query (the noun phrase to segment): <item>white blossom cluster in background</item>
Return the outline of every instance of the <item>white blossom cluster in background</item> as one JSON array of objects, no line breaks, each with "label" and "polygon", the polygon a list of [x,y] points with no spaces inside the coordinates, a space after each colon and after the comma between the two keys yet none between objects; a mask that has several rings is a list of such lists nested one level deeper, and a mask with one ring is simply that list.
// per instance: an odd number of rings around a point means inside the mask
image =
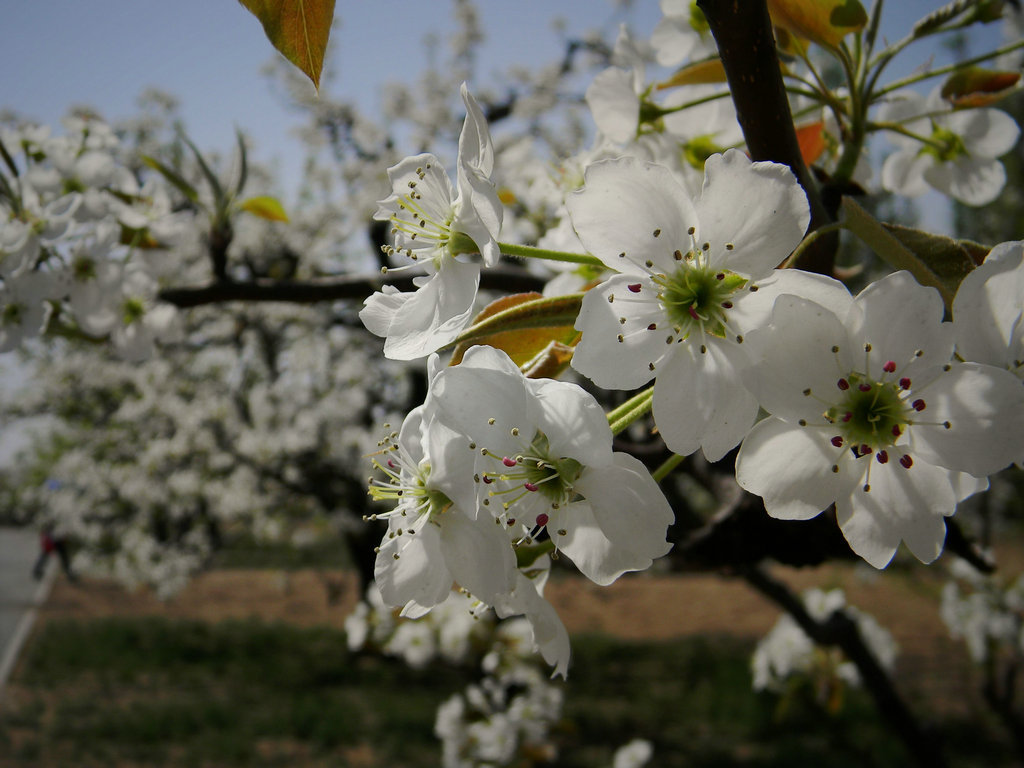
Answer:
[{"label": "white blossom cluster in background", "polygon": [[944,585],[942,593],[941,616],[953,638],[963,640],[974,663],[981,664],[1004,657],[1019,658],[1024,652],[1024,575],[1007,584],[1002,584],[998,578],[981,574],[963,561],[957,560],[950,566],[951,580]]},{"label": "white blossom cluster in background", "polygon": [[510,765],[526,756],[534,760],[550,761],[558,755],[550,736],[551,727],[561,719],[563,688],[549,680],[537,664],[530,625],[522,619],[498,622],[493,613],[465,593],[454,591],[428,615],[416,620],[404,618],[384,604],[376,587],[371,586],[364,601],[360,602],[344,624],[351,651],[376,651],[403,659],[411,668],[422,668],[435,661],[481,669],[482,678],[440,705],[434,731],[441,740],[444,768],[471,768]]},{"label": "white blossom cluster in background", "polygon": [[[416,670],[437,662],[466,667],[478,667],[482,677],[439,705],[434,730],[442,744],[442,765],[446,768],[482,768],[512,765],[550,764],[558,758],[558,748],[552,731],[562,719],[563,685],[551,681],[538,663],[534,650],[535,642],[530,622],[520,617],[499,621],[492,610],[462,591],[453,591],[430,612],[418,619],[407,619],[385,604],[376,586],[372,586],[344,623],[350,652],[377,652],[398,658]],[[613,768],[640,768],[650,760],[654,750],[649,742],[638,739],[618,749],[613,757]]]},{"label": "white blossom cluster in background", "polygon": [[[860,678],[856,668],[838,648],[827,648],[816,645],[789,614],[784,614],[758,643],[751,661],[754,690],[783,693],[797,681],[811,683],[819,695],[826,700],[835,686],[841,683],[853,686],[860,686]],[[898,649],[892,635],[871,616],[846,603],[845,594],[839,588],[827,591],[814,588],[802,593],[802,600],[810,617],[818,622],[826,622],[833,613],[842,611],[853,620],[866,646],[885,670],[891,671],[895,663]]]}]

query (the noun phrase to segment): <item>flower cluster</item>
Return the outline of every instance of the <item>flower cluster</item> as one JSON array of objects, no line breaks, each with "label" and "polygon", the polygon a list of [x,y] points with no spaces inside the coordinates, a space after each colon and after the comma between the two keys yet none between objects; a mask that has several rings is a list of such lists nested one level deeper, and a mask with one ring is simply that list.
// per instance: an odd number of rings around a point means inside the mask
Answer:
[{"label": "flower cluster", "polygon": [[[828,703],[840,684],[860,686],[860,678],[856,668],[837,648],[817,647],[790,615],[784,614],[759,642],[751,661],[754,691],[766,690],[781,693],[798,678],[811,684],[820,703]],[[808,613],[814,621],[825,622],[835,612],[842,611],[853,619],[865,644],[885,670],[892,670],[897,654],[897,647],[891,635],[869,615],[846,604],[845,596],[841,589],[830,590],[810,589],[803,593],[802,600]]]},{"label": "flower cluster", "polygon": [[[154,248],[166,248],[183,238],[191,223],[191,216],[173,213],[166,188],[155,178],[143,185],[121,161],[119,139],[105,122],[77,118],[66,121],[66,134],[53,137],[47,129],[29,127],[0,131],[0,144],[11,163],[11,175],[0,175],[0,352],[18,349],[25,341],[42,335],[54,315],[91,337],[109,337],[115,349],[128,361],[148,358],[156,341],[176,339],[180,332],[175,308],[157,300],[158,274],[147,258]],[[23,162],[21,169],[13,165],[15,158]]]},{"label": "flower cluster", "polygon": [[432,358],[428,401],[408,415],[400,430],[386,436],[374,464],[383,476],[370,484],[372,497],[394,503],[392,510],[371,517],[388,521],[388,530],[379,548],[375,573],[385,603],[402,607],[404,616],[420,616],[446,599],[453,581],[503,616],[523,614],[533,623],[536,642],[557,673],[566,674],[569,650],[565,628],[541,596],[548,561],[536,552],[564,553],[590,580],[607,585],[625,572],[643,570],[670,549],[665,534],[673,516],[669,505],[642,463],[628,454],[612,451],[609,422],[593,397],[574,384],[545,379],[527,379],[504,352],[485,346],[470,348],[460,366],[441,370],[436,358]]}]

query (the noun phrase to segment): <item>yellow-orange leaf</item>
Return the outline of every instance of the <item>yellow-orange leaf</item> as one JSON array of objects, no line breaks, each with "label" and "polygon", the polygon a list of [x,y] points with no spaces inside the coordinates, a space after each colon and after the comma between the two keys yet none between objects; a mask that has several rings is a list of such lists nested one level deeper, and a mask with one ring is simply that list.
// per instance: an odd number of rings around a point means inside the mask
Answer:
[{"label": "yellow-orange leaf", "polygon": [[1019,81],[1021,76],[1019,72],[997,71],[974,67],[969,67],[953,73],[942,86],[941,95],[957,109],[977,108],[990,105],[1010,94]]},{"label": "yellow-orange leaf", "polygon": [[805,38],[825,47],[836,48],[845,35],[863,28],[868,20],[867,14],[859,0],[768,0],[769,12],[774,25],[783,29],[798,37]]},{"label": "yellow-orange leaf", "polygon": [[272,221],[288,222],[288,217],[281,203],[276,199],[270,196],[255,196],[242,201],[239,205],[240,209],[264,219]]},{"label": "yellow-orange leaf", "polygon": [[720,58],[714,58],[687,65],[679,69],[671,77],[657,84],[658,91],[678,86],[699,84],[718,83],[726,82],[726,75]]},{"label": "yellow-orange leaf", "polygon": [[824,137],[824,124],[822,120],[817,122],[797,127],[796,134],[801,154],[805,164],[809,166],[816,162],[826,148],[826,143]]},{"label": "yellow-orange leaf", "polygon": [[269,40],[280,53],[309,77],[318,90],[336,0],[240,0],[238,1],[259,19]]},{"label": "yellow-orange leaf", "polygon": [[460,363],[465,352],[474,345],[485,344],[505,351],[518,367],[526,366],[540,372],[533,375],[552,375],[553,369],[568,361],[567,351],[578,339],[579,333],[573,326],[581,300],[580,295],[545,300],[539,293],[522,293],[503,297],[491,303],[476,317],[471,325],[462,335],[452,354],[451,365]]}]

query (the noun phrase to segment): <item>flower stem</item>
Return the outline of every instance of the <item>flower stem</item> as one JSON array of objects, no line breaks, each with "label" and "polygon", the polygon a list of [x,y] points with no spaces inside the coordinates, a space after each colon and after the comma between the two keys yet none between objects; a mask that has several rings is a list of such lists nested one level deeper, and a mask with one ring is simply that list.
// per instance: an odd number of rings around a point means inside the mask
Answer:
[{"label": "flower stem", "polygon": [[653,385],[634,396],[611,411],[607,416],[613,435],[619,434],[634,422],[646,415],[651,410],[653,399]]},{"label": "flower stem", "polygon": [[909,76],[895,81],[880,89],[876,90],[872,93],[872,101],[876,100],[880,97],[891,92],[928,79],[950,73],[974,64],[980,63],[1024,47],[1024,40],[1019,40],[989,52],[957,63]]},{"label": "flower stem", "polygon": [[601,267],[605,266],[600,260],[593,256],[589,255],[549,250],[535,247],[509,243],[498,243],[501,252],[505,255],[581,264]]},{"label": "flower stem", "polygon": [[651,475],[656,482],[660,482],[672,472],[686,457],[678,454],[672,454],[669,458],[664,461]]},{"label": "flower stem", "polygon": [[809,233],[779,268],[791,268],[796,264],[799,258],[803,253],[816,239],[829,233],[841,230],[844,226],[840,223],[831,223],[823,226]]}]

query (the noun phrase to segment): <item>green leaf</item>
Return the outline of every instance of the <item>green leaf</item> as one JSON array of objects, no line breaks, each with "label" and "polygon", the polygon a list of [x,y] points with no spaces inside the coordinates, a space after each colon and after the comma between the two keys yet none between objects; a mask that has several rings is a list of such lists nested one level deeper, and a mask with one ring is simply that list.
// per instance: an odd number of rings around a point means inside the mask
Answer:
[{"label": "green leaf", "polygon": [[267,38],[282,55],[308,76],[318,90],[331,24],[333,20],[335,0],[238,0],[260,20]]},{"label": "green leaf", "polygon": [[144,164],[160,173],[170,183],[182,192],[191,203],[198,203],[199,197],[197,190],[178,173],[155,158],[143,154],[141,158]]},{"label": "green leaf", "polygon": [[276,198],[264,195],[265,196],[255,196],[242,201],[239,205],[240,209],[264,219],[272,221],[289,222],[288,217],[282,205]]},{"label": "green leaf", "polygon": [[842,39],[851,32],[858,31],[866,25],[868,18],[866,11],[858,0],[768,0],[768,7],[773,24],[784,29],[792,34],[832,49],[837,48]]},{"label": "green leaf", "polygon": [[989,247],[971,241],[959,240],[906,227],[879,222],[848,196],[842,199],[843,226],[856,235],[893,268],[907,270],[923,285],[934,287],[939,290],[947,308],[951,307],[958,288],[964,277],[985,259]]},{"label": "green leaf", "polygon": [[226,200],[222,185],[216,175],[212,170],[201,153],[196,146],[183,132],[180,137],[184,142],[192,151],[195,156],[203,174],[210,186],[214,197],[217,212],[220,214],[225,207]]},{"label": "green leaf", "polygon": [[503,297],[487,306],[474,320],[473,324],[456,339],[451,365],[458,364],[467,350],[474,345],[485,344],[505,351],[517,365],[545,372],[564,357],[564,348],[574,344],[579,334],[573,326],[582,302],[583,293],[553,298],[545,298],[536,293],[523,293]]}]

